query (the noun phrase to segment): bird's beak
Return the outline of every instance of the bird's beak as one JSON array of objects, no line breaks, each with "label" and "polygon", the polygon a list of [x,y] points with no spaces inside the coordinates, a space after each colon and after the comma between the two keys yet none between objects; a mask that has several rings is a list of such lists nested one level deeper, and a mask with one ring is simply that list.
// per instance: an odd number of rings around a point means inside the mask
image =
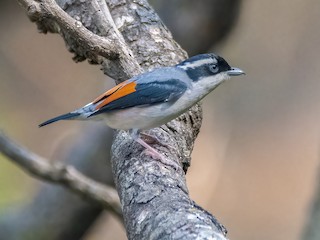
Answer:
[{"label": "bird's beak", "polygon": [[231,68],[231,70],[228,70],[227,73],[229,76],[232,76],[245,75],[245,72],[242,70],[238,68]]}]

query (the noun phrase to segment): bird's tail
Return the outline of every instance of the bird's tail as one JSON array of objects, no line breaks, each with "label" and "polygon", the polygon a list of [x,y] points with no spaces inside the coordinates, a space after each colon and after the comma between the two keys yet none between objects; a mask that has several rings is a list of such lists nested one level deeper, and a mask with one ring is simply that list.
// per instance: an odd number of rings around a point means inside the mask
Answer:
[{"label": "bird's tail", "polygon": [[64,114],[48,120],[40,124],[39,123],[39,127],[43,127],[44,126],[55,122],[61,120],[69,120],[74,119],[80,116],[82,114],[78,112],[69,112],[71,113]]}]

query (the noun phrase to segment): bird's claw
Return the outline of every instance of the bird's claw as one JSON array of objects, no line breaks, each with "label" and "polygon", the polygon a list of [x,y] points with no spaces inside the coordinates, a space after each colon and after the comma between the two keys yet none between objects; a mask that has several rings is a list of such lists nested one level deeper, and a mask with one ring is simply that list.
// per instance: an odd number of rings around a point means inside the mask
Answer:
[{"label": "bird's claw", "polygon": [[176,162],[172,161],[171,161],[158,152],[156,151],[151,151],[150,149],[146,149],[142,152],[145,154],[156,160],[157,160],[167,166],[169,166],[173,168],[173,169],[177,171],[179,169],[179,165]]}]

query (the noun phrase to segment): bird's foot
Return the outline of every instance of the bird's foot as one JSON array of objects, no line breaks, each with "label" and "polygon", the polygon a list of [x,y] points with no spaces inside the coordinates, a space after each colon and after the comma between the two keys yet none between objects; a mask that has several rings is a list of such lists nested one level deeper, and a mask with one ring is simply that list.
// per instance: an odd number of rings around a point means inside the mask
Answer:
[{"label": "bird's foot", "polygon": [[165,165],[172,167],[176,170],[180,169],[179,168],[179,165],[173,161],[171,161],[169,160],[160,153],[155,149],[152,147],[147,143],[140,138],[136,139],[135,139],[138,143],[145,147],[144,153],[149,156],[153,158],[154,159],[159,161]]},{"label": "bird's foot", "polygon": [[177,171],[179,167],[177,163],[174,162],[169,160],[162,155],[162,154],[155,150],[156,151],[150,151],[150,149],[146,149],[144,150],[144,154],[145,154],[149,156],[156,160],[157,160],[167,166],[169,166],[173,168]]}]

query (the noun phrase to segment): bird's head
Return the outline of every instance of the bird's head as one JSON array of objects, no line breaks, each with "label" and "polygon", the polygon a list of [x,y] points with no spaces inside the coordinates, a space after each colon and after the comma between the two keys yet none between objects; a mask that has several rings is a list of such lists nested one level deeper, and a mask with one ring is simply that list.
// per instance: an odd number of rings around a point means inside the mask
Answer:
[{"label": "bird's head", "polygon": [[202,80],[210,80],[214,81],[218,84],[227,79],[231,76],[236,76],[240,75],[245,74],[241,69],[237,68],[230,67],[230,65],[221,57],[212,53],[207,54],[202,54],[194,56],[176,65],[179,68],[184,70],[192,81],[195,82]]}]

